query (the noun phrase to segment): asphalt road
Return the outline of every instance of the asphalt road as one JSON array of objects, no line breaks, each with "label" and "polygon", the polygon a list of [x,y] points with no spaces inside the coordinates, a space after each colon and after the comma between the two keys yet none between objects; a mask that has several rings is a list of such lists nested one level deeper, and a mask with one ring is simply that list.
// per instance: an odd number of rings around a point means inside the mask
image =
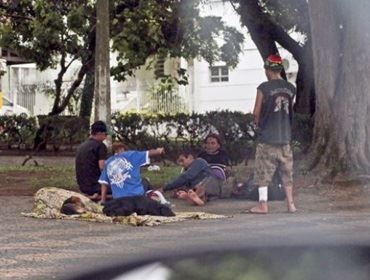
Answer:
[{"label": "asphalt road", "polygon": [[[157,257],[164,254],[182,254],[189,251],[216,250],[220,248],[239,248],[272,247],[282,245],[294,246],[309,245],[370,245],[370,217],[369,213],[349,211],[330,213],[318,213],[302,210],[295,214],[285,213],[285,205],[281,202],[271,202],[271,214],[262,216],[239,213],[241,210],[251,206],[254,202],[236,201],[215,201],[203,210],[210,212],[232,215],[228,219],[214,220],[189,221],[152,227],[136,227],[73,221],[51,220],[42,220],[22,217],[20,213],[32,209],[32,197],[0,197],[0,279],[63,279],[68,276],[74,276],[81,272],[121,262]],[[183,205],[177,205],[179,210]]]}]

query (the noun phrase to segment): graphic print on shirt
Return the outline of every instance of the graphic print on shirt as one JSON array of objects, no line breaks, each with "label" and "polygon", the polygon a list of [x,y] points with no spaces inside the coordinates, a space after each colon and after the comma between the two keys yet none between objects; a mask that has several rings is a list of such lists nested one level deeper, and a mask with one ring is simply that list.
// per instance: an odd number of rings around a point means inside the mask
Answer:
[{"label": "graphic print on shirt", "polygon": [[130,172],[133,168],[133,165],[128,161],[124,158],[117,158],[110,162],[107,169],[107,174],[111,184],[113,184],[120,188],[124,188],[124,184],[127,179],[131,178]]},{"label": "graphic print on shirt", "polygon": [[291,97],[293,96],[293,94],[289,89],[283,88],[280,88],[276,89],[271,92],[273,97],[274,97],[274,107],[273,112],[279,112],[281,111],[287,113],[285,114],[289,114],[289,109]]}]

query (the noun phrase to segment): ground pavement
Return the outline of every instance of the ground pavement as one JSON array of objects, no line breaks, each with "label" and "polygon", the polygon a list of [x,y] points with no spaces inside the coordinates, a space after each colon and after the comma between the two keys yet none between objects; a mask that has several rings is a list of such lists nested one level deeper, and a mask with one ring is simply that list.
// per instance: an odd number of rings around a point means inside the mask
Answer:
[{"label": "ground pavement", "polygon": [[[84,271],[119,262],[127,262],[168,253],[174,254],[197,250],[205,250],[222,247],[231,248],[289,245],[293,246],[304,245],[370,245],[369,187],[365,186],[361,190],[361,198],[357,204],[349,204],[347,194],[334,201],[329,197],[335,189],[320,194],[313,186],[309,186],[304,190],[300,190],[296,197],[296,204],[299,210],[296,214],[287,214],[284,202],[270,202],[270,214],[266,215],[241,214],[241,211],[254,205],[252,201],[230,200],[222,200],[214,201],[202,208],[195,209],[218,214],[227,214],[230,218],[218,220],[189,221],[152,227],[137,227],[76,221],[34,219],[24,217],[19,213],[30,211],[32,207],[32,196],[0,196],[0,279],[61,279]],[[174,200],[176,210],[191,210],[183,202]]]},{"label": "ground pavement", "polygon": [[[43,220],[21,217],[20,212],[30,210],[32,203],[31,197],[0,197],[0,225],[0,279],[62,279],[66,276],[75,274],[79,272],[122,261],[129,261],[169,252],[174,253],[188,250],[199,249],[216,248],[222,245],[231,248],[254,246],[342,244],[351,244],[370,245],[370,217],[368,213],[349,211],[326,213],[318,213],[301,211],[295,214],[285,213],[285,205],[280,202],[272,202],[271,214],[262,216],[239,213],[241,209],[251,206],[253,202],[237,201],[216,201],[204,209],[210,212],[234,215],[229,219],[215,220],[190,221],[153,227],[136,227],[107,224],[97,224],[86,222],[54,220]],[[180,210],[184,205],[178,205]]]}]

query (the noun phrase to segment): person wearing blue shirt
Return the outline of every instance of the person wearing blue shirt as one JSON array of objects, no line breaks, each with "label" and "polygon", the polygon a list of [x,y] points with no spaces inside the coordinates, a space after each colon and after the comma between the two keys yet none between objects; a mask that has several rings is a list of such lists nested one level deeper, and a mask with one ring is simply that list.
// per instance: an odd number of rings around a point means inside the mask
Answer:
[{"label": "person wearing blue shirt", "polygon": [[164,153],[164,148],[159,148],[146,151],[136,151],[134,150],[128,151],[126,146],[122,143],[114,143],[113,146],[114,155],[107,159],[99,179],[99,183],[101,184],[101,202],[105,202],[108,187],[111,187],[113,199],[124,197],[128,197],[144,195],[144,187],[142,183],[140,171],[141,167],[150,163],[150,157],[157,156]]}]

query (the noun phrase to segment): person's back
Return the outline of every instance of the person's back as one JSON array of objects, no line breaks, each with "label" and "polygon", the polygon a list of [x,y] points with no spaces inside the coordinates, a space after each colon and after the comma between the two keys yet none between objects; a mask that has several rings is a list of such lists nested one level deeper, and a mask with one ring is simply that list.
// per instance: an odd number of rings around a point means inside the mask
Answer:
[{"label": "person's back", "polygon": [[89,139],[88,139],[78,147],[76,154],[75,165],[76,179],[81,191],[88,195],[100,194],[100,185],[98,181],[101,171],[104,165],[104,162],[107,156],[107,148],[103,142],[106,137],[106,128],[105,123],[99,121],[94,123],[91,127],[91,135]]},{"label": "person's back", "polygon": [[127,151],[122,153],[117,154],[109,158],[106,162],[105,167],[100,177],[99,182],[101,184],[109,185],[112,190],[112,194],[114,199],[122,197],[126,197],[144,195],[144,187],[142,183],[141,178],[140,169],[142,165],[149,164],[149,157],[147,151]]},{"label": "person's back", "polygon": [[282,79],[273,79],[261,84],[258,88],[263,93],[263,101],[261,111],[261,115],[259,121],[258,142],[272,144],[289,144],[291,140],[291,126],[293,110],[292,109],[292,103],[295,92],[295,87],[288,82]]},{"label": "person's back", "polygon": [[106,192],[108,188],[111,190],[113,199],[128,197],[140,196],[144,195],[145,189],[141,177],[141,167],[150,163],[150,157],[158,156],[164,153],[164,149],[161,147],[145,151],[136,151],[134,150],[128,151],[128,147],[124,144],[118,142],[113,144],[112,148],[115,156],[111,156],[106,162],[103,170],[99,178],[99,183],[101,184],[102,194],[101,202],[105,202],[106,198]]}]

